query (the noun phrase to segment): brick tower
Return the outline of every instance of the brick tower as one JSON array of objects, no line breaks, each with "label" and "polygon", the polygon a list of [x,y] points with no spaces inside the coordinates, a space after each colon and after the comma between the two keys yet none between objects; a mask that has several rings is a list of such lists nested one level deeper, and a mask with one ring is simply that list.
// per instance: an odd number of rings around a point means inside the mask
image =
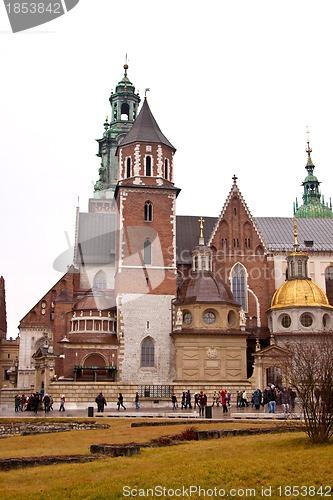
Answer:
[{"label": "brick tower", "polygon": [[163,134],[153,116],[145,97],[142,108],[133,126],[121,143],[117,151],[118,161],[118,182],[115,192],[118,214],[118,226],[116,248],[116,272],[115,285],[118,320],[118,335],[120,340],[119,365],[119,378],[123,381],[137,381],[144,384],[168,382],[173,371],[171,364],[173,357],[171,336],[171,302],[176,293],[176,198],[180,190],[174,186],[173,160],[175,149]]}]

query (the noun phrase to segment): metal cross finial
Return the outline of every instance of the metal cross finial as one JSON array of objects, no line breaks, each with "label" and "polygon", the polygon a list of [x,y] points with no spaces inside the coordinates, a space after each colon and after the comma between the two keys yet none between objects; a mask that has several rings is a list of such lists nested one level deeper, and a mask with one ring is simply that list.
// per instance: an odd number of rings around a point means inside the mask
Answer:
[{"label": "metal cross finial", "polygon": [[197,220],[200,222],[200,238],[201,238],[205,237],[203,235],[203,224],[205,221],[201,215],[200,219]]},{"label": "metal cross finial", "polygon": [[310,154],[312,151],[312,150],[309,145],[310,143],[309,135],[310,133],[308,126],[306,127],[307,129],[306,133],[307,135],[307,146],[308,146],[306,150],[306,151],[308,154],[309,156]]},{"label": "metal cross finial", "polygon": [[146,88],[145,90],[145,94],[144,97],[147,98],[147,92],[150,91],[150,88]]},{"label": "metal cross finial", "polygon": [[234,182],[235,185],[237,180],[238,179],[236,175],[234,173],[234,177],[233,175],[232,179]]}]

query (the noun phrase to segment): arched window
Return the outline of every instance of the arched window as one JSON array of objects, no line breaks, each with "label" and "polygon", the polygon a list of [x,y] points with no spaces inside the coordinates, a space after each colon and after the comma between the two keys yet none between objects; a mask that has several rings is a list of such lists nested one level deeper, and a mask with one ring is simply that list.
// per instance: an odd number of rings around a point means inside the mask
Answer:
[{"label": "arched window", "polygon": [[155,365],[155,353],[154,342],[152,338],[151,337],[147,337],[142,341],[141,346],[141,367],[154,367]]},{"label": "arched window", "polygon": [[145,161],[145,175],[147,176],[151,176],[151,156],[146,156]]},{"label": "arched window", "polygon": [[244,311],[247,311],[247,281],[246,270],[243,265],[237,263],[233,268],[231,272],[231,286],[235,301],[241,305]]},{"label": "arched window", "polygon": [[168,180],[169,174],[169,163],[168,159],[165,159],[164,164],[164,176],[166,180]]},{"label": "arched window", "polygon": [[144,221],[149,221],[150,223],[153,219],[153,206],[152,202],[148,201],[146,201],[144,207]]},{"label": "arched window", "polygon": [[127,178],[131,177],[131,158],[127,158],[126,165],[126,176]]},{"label": "arched window", "polygon": [[144,242],[144,264],[147,265],[151,265],[151,240],[148,238],[146,238]]},{"label": "arched window", "polygon": [[121,106],[121,120],[129,120],[129,107],[128,103],[123,103]]},{"label": "arched window", "polygon": [[102,289],[106,289],[107,287],[107,283],[106,276],[104,272],[104,271],[101,270],[97,272],[94,278],[93,285],[95,288]]}]

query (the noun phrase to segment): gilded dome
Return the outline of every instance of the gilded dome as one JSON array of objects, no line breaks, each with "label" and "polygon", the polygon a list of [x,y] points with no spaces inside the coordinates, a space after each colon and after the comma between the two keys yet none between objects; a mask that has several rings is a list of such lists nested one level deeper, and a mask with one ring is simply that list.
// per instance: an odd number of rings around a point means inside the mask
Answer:
[{"label": "gilded dome", "polygon": [[323,306],[331,308],[324,290],[310,279],[291,279],[284,282],[275,292],[271,301],[270,309],[274,309],[290,307],[311,306]]}]

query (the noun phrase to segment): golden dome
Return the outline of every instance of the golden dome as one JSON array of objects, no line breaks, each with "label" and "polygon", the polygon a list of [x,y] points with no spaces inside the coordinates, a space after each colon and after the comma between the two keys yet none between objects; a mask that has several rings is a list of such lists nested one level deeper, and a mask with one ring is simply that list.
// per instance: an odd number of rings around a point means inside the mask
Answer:
[{"label": "golden dome", "polygon": [[275,309],[279,308],[303,306],[323,306],[331,308],[326,295],[321,287],[309,279],[292,279],[284,282],[275,292],[272,299],[270,309]]}]

